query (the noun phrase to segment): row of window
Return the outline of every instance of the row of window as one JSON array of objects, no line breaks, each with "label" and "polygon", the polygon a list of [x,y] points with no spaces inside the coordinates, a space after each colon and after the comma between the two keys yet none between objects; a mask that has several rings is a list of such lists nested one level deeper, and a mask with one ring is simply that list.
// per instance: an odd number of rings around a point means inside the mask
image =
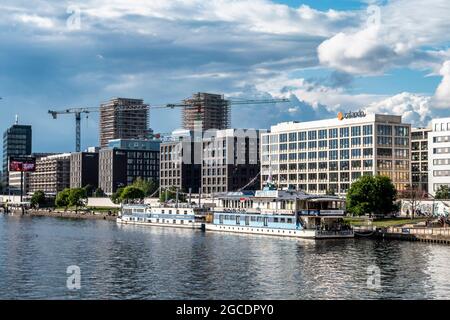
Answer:
[{"label": "row of window", "polygon": [[341,171],[342,170],[349,170],[351,164],[351,168],[362,168],[360,167],[369,168],[373,168],[373,160],[354,160],[352,161],[344,161],[318,162],[302,163],[285,165],[281,164],[280,167],[280,171],[286,170],[297,170],[301,171],[312,170],[318,170],[316,169],[327,171],[325,170],[332,171],[337,171],[339,167]]}]

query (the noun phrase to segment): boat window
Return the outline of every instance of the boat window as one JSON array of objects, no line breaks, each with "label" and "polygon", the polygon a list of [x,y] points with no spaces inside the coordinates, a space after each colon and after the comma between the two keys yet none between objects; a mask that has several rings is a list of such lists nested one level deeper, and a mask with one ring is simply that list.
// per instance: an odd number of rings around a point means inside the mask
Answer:
[{"label": "boat window", "polygon": [[185,215],[188,213],[186,209],[184,212]]},{"label": "boat window", "polygon": [[239,225],[240,225],[240,216],[236,216],[236,224]]},{"label": "boat window", "polygon": [[181,220],[181,224],[184,224],[184,220]]},{"label": "boat window", "polygon": [[170,211],[167,213],[172,214],[172,210],[168,210]]},{"label": "boat window", "polygon": [[219,215],[219,223],[222,224],[223,224],[223,222],[224,218],[223,220],[224,216],[223,215]]},{"label": "boat window", "polygon": [[287,221],[287,223],[291,224],[293,221],[293,219],[292,218],[288,218]]},{"label": "boat window", "polygon": [[245,224],[248,226],[250,223],[250,217],[246,216],[248,217],[245,217]]},{"label": "boat window", "polygon": [[279,221],[279,219],[278,218],[274,218],[273,221],[274,223],[278,223]]},{"label": "boat window", "polygon": [[280,221],[281,223],[285,223],[286,221],[285,222],[286,219],[285,218],[281,218]]},{"label": "boat window", "polygon": [[264,226],[268,226],[268,218],[266,217],[264,217]]},{"label": "boat window", "polygon": [[161,210],[161,213],[164,214],[165,212],[165,210]]},{"label": "boat window", "polygon": [[176,220],[173,220],[173,224],[176,224]]}]

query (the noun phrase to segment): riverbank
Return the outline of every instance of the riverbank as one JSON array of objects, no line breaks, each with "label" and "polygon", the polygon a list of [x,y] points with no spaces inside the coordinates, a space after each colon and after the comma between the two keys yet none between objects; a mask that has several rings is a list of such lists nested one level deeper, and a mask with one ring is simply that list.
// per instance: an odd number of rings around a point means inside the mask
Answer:
[{"label": "riverbank", "polygon": [[[90,213],[79,211],[78,213],[74,211],[49,210],[48,210],[41,209],[43,210],[29,210],[25,211],[24,216],[48,217],[60,218],[75,219],[82,219],[101,220],[116,221],[116,215],[110,215],[106,212],[88,212]],[[13,211],[9,214],[18,215],[22,215],[22,211]]]}]

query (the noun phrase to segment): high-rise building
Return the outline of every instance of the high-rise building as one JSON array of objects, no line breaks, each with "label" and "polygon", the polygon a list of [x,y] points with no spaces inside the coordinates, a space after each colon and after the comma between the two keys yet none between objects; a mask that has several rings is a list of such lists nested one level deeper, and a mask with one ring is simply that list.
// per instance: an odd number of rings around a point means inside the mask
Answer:
[{"label": "high-rise building", "polygon": [[40,158],[36,160],[36,171],[30,174],[29,192],[33,193],[40,190],[49,195],[55,195],[65,189],[70,187],[70,153],[63,154],[58,154]]},{"label": "high-rise building", "polygon": [[203,130],[215,129],[220,130],[229,128],[231,119],[229,101],[225,100],[223,95],[206,93],[196,93],[191,98],[183,100],[183,104],[185,104],[182,115],[182,120],[183,128],[189,130],[193,131],[196,125],[195,121],[201,121]]},{"label": "high-rise building", "polygon": [[16,123],[5,131],[3,137],[3,182],[5,186],[9,185],[9,170],[8,166],[10,157],[13,156],[21,156],[30,155],[32,152],[32,127],[29,125],[20,125]]},{"label": "high-rise building", "polygon": [[314,194],[324,194],[328,191],[332,191],[338,194],[345,194],[353,181],[364,175],[383,175],[391,178],[397,190],[401,191],[411,184],[410,168],[410,150],[411,126],[402,122],[402,116],[372,114],[367,116],[362,110],[358,112],[340,113],[336,119],[305,122],[288,122],[275,125],[271,127],[271,132],[262,135],[262,167],[261,172],[263,181],[267,180],[271,173],[274,184],[282,188],[290,187]]},{"label": "high-rise building", "polygon": [[102,148],[107,147],[110,140],[117,139],[144,139],[148,137],[149,133],[148,125],[149,123],[148,106],[144,104],[142,99],[115,98],[105,103],[101,104],[100,111],[100,145]]},{"label": "high-rise building", "polygon": [[248,189],[257,189],[260,184],[260,134],[267,131],[248,129],[228,129],[226,130],[218,130],[214,133],[203,137],[202,168],[202,192],[206,194],[237,191],[243,188]]},{"label": "high-rise building", "polygon": [[[115,192],[121,187],[125,187],[131,184],[138,178],[157,181],[159,180],[159,157],[160,141],[156,140],[152,141],[148,140],[143,141],[135,140],[126,140],[118,141],[116,140],[111,142],[108,148],[104,148],[99,151],[99,186],[106,194],[110,195]],[[116,148],[117,145],[123,148]]]},{"label": "high-rise building", "polygon": [[70,157],[70,188],[82,188],[89,185],[96,189],[98,185],[99,154],[94,152],[81,152],[77,153],[72,153]]},{"label": "high-rise building", "polygon": [[429,180],[428,189],[430,194],[435,195],[436,191],[442,186],[450,186],[450,118],[432,119],[431,126],[431,131],[428,135],[428,153],[429,175]]},{"label": "high-rise building", "polygon": [[413,128],[411,135],[411,173],[412,187],[417,190],[421,191],[428,192],[428,133],[432,130],[429,128]]},{"label": "high-rise building", "polygon": [[188,130],[174,132],[171,137],[162,143],[160,147],[160,185],[162,190],[174,187],[184,192],[192,191],[196,193],[200,190],[201,184],[201,160],[202,146],[201,135],[199,141],[194,141],[193,132]]}]

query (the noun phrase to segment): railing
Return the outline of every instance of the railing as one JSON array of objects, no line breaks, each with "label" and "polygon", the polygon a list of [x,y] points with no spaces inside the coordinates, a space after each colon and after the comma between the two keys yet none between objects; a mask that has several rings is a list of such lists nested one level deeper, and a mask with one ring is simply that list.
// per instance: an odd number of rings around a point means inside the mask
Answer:
[{"label": "railing", "polygon": [[390,227],[392,228],[388,228],[388,232],[391,233],[414,234],[412,235],[428,235],[443,236],[450,237],[450,228],[396,228]]},{"label": "railing", "polygon": [[316,235],[321,236],[337,236],[352,235],[354,234],[353,230],[343,230],[337,231],[339,230],[332,231],[334,230],[328,231],[322,230],[318,230],[317,232],[316,230]]}]

